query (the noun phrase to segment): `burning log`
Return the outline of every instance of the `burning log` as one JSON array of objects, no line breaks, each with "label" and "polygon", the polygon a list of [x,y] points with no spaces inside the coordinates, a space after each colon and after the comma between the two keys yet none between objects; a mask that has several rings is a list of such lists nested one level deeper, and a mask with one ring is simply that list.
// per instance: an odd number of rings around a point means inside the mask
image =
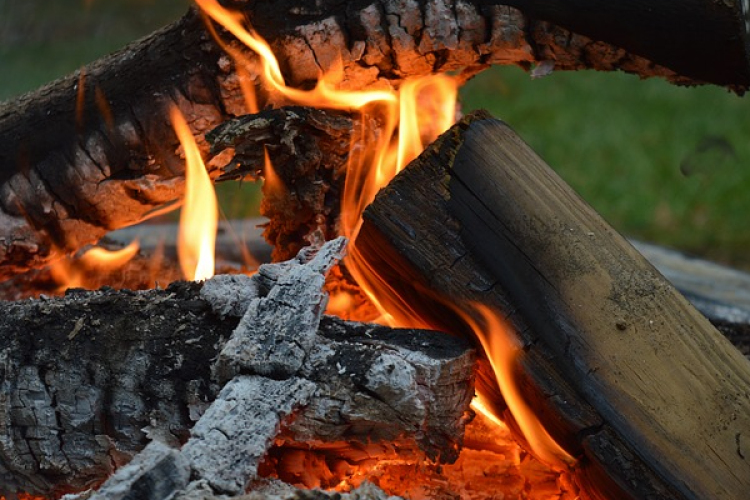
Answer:
[{"label": "burning log", "polygon": [[[270,219],[264,232],[265,240],[273,246],[273,260],[286,260],[297,254],[302,247],[312,242],[330,240],[340,234],[339,220],[341,213],[341,205],[354,127],[359,127],[359,120],[347,115],[297,106],[268,110],[252,115],[245,115],[225,122],[207,135],[212,155],[231,151],[231,159],[224,167],[218,180],[256,178],[263,176],[266,180],[260,213]],[[376,122],[372,130],[380,129]]]},{"label": "burning log", "polygon": [[[235,40],[226,43],[229,53],[248,63],[237,65],[212,38],[197,10],[191,10],[182,20],[67,77],[0,107],[0,280],[98,240],[107,231],[134,223],[182,198],[184,164],[177,153],[178,142],[167,119],[169,107],[176,105],[188,119],[192,130],[204,147],[203,135],[224,120],[248,112],[243,93],[258,95],[257,110],[285,100],[257,82],[261,69],[257,58]],[[747,67],[747,15],[740,0],[725,2],[697,1],[688,6],[666,1],[657,9],[639,4],[610,10],[580,2],[559,9],[558,2],[516,2],[518,9],[492,1],[377,0],[349,3],[344,10],[335,2],[308,8],[296,2],[232,2],[281,56],[284,76],[290,85],[303,88],[341,61],[341,88],[394,88],[407,78],[461,70],[463,79],[492,64],[539,65],[538,73],[555,69],[620,69],[644,76],[662,76],[678,83],[712,82],[742,91],[750,85]],[[567,29],[568,24],[594,36],[593,40]],[[620,24],[624,14],[636,24]],[[214,6],[214,1],[202,0],[202,5]]]},{"label": "burning log", "polygon": [[[455,126],[383,190],[364,214],[365,221],[354,248],[377,274],[368,285],[401,324],[427,324],[444,330],[471,334],[457,311],[475,323],[474,335],[484,339],[486,350],[502,336],[502,331],[482,331],[482,324],[508,323],[523,348],[512,361],[511,376],[551,436],[577,460],[573,473],[582,490],[592,498],[742,498],[750,489],[747,437],[750,427],[750,363],[713,328],[649,263],[591,209],[503,123],[480,114]],[[504,319],[477,316],[482,304],[502,313]],[[498,413],[504,413],[504,402],[496,395],[490,395]],[[393,295],[377,294],[384,282],[393,289]]]},{"label": "burning log", "polygon": [[[324,479],[337,482],[340,471],[380,457],[427,458],[448,463],[456,458],[472,392],[474,351],[463,341],[443,334],[345,322],[322,315],[327,295],[321,290],[325,273],[340,255],[342,241],[330,242],[314,259],[308,251],[294,261],[263,266],[253,278],[224,276],[201,283],[177,283],[164,290],[141,292],[73,292],[61,299],[26,301],[8,305],[0,322],[2,362],[0,465],[0,495],[19,492],[54,495],[99,485],[151,440],[182,447],[181,460],[216,491],[240,493],[247,482],[254,480],[271,445],[319,454]],[[158,459],[158,469],[175,475],[169,484],[178,484],[185,477],[174,463]],[[249,407],[253,412],[237,412],[237,405]]]}]

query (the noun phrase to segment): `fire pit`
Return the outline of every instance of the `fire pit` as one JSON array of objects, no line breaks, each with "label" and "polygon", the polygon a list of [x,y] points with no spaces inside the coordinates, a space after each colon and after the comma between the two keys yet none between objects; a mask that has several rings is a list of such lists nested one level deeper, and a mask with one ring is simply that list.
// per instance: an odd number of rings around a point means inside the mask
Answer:
[{"label": "fire pit", "polygon": [[[514,63],[541,73],[555,69],[620,69],[684,84],[715,83],[743,93],[750,85],[747,4],[703,2],[679,9],[666,2],[645,17],[640,9],[550,3],[513,7],[486,2],[382,2],[302,6],[290,1],[266,6],[202,0],[178,23],[0,110],[3,239],[0,268],[6,291],[39,278],[39,269],[51,262],[55,279],[73,287],[84,285],[82,268],[101,269],[103,258],[142,271],[157,268],[132,245],[114,255],[95,249],[73,263],[61,261],[115,230],[180,205],[184,209],[176,244],[179,261],[139,282],[190,280],[141,292],[103,290],[8,304],[3,327],[3,440],[0,449],[0,493],[73,498],[223,498],[254,494],[286,498],[317,498],[346,492],[355,498],[456,498],[736,498],[750,488],[745,436],[750,432],[750,363],[632,247],[566,186],[505,124],[480,111],[456,121],[456,91],[462,82],[493,63]],[[217,211],[212,182],[264,178],[262,211],[273,260],[251,276],[213,276]],[[694,30],[675,29],[675,14],[722,36],[695,39]],[[644,24],[636,38],[623,19]],[[698,56],[720,49],[727,60]],[[26,137],[33,128],[38,142],[32,148]]]}]

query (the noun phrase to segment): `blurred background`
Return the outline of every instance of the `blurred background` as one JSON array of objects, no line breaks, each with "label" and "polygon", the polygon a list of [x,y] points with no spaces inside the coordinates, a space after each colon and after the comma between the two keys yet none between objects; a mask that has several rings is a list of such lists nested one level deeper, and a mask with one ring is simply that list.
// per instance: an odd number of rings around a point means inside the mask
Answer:
[{"label": "blurred background", "polygon": [[[750,97],[740,98],[720,88],[679,88],[659,80],[645,80],[624,74],[587,72],[557,73],[534,81],[518,68],[495,68],[480,75],[461,89],[463,111],[484,107],[516,129],[544,159],[617,229],[625,235],[664,245],[750,270]],[[186,0],[0,0],[0,100],[8,99],[53,80],[180,17],[189,8]],[[252,215],[257,206],[252,195],[254,189],[225,185],[220,190],[223,211],[228,218]]]}]

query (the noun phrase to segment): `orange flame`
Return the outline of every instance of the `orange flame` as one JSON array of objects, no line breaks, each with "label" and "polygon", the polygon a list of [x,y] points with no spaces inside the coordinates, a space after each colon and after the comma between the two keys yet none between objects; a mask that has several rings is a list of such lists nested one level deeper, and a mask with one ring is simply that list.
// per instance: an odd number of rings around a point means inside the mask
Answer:
[{"label": "orange flame", "polygon": [[[357,111],[363,114],[362,128],[353,139],[341,207],[341,233],[350,240],[346,262],[348,270],[380,311],[384,321],[393,324],[394,320],[378,299],[379,292],[368,285],[371,273],[353,243],[361,226],[361,214],[374,198],[377,192],[422,151],[424,144],[434,140],[455,121],[457,88],[455,79],[446,75],[432,75],[424,78],[408,79],[402,84],[400,90],[386,89],[350,91],[338,89],[336,85],[342,80],[341,64],[324,73],[312,90],[303,90],[287,86],[277,60],[270,47],[252,28],[246,30],[241,14],[224,9],[216,0],[196,0],[197,4],[208,16],[221,25],[260,57],[261,65],[260,76],[266,85],[287,99],[298,104],[338,110]],[[377,116],[381,121],[381,130],[374,134],[364,128],[368,116]],[[238,67],[244,67],[249,61],[234,51],[228,51]]]},{"label": "orange flame", "polygon": [[95,87],[94,91],[95,93],[95,101],[98,109],[108,129],[108,130],[112,131],[114,128],[114,116],[109,102],[103,90],[99,87]]},{"label": "orange flame", "polygon": [[[337,85],[343,76],[340,64],[323,74],[312,90],[303,90],[287,86],[276,58],[267,42],[251,29],[244,28],[242,15],[225,9],[215,0],[195,0],[200,8],[215,21],[220,24],[259,56],[261,61],[261,78],[270,88],[294,103],[315,107],[375,114],[382,119],[382,129],[372,143],[363,130],[352,144],[371,142],[362,150],[352,151],[342,203],[342,233],[352,241],[359,229],[362,211],[372,200],[379,189],[384,186],[411,160],[421,151],[423,131],[419,126],[429,122],[435,129],[424,138],[431,142],[454,122],[457,85],[454,79],[446,75],[437,75],[405,82],[400,92],[392,89],[362,90],[357,91],[337,89]],[[435,122],[433,117],[412,118],[419,99],[434,97],[439,91],[441,95],[440,117]],[[230,52],[239,67],[248,62],[241,57]],[[410,117],[399,126],[399,117]]]},{"label": "orange flame", "polygon": [[339,316],[343,316],[354,307],[354,299],[350,293],[344,291],[331,296],[326,309],[326,314]]},{"label": "orange flame", "polygon": [[287,191],[283,181],[279,177],[274,168],[270,159],[267,149],[264,148],[264,177],[265,181],[262,189],[263,193],[266,198],[281,198],[285,196]]},{"label": "orange flame", "polygon": [[56,262],[50,266],[50,272],[52,277],[59,286],[59,292],[69,288],[92,288],[88,273],[95,271],[99,273],[113,270],[123,266],[131,260],[138,253],[140,246],[138,241],[134,240],[127,246],[113,252],[100,247],[93,247],[77,258],[69,257]]},{"label": "orange flame", "polygon": [[80,263],[91,268],[95,268],[114,269],[122,266],[131,260],[137,253],[139,249],[139,245],[138,240],[135,240],[127,246],[121,249],[114,251],[109,251],[100,247],[94,247],[87,251],[79,260]]},{"label": "orange flame", "polygon": [[86,72],[85,68],[81,68],[77,85],[75,110],[76,118],[76,125],[78,129],[82,129],[84,125],[84,115],[86,87]]},{"label": "orange flame", "polygon": [[186,182],[184,202],[181,213],[178,237],[178,255],[185,278],[191,280],[205,280],[214,275],[214,258],[215,242],[218,224],[218,204],[213,186],[192,133],[185,119],[175,105],[170,112],[171,121],[185,153],[186,161]]},{"label": "orange flame", "polygon": [[[494,372],[498,386],[508,407],[533,453],[541,460],[554,468],[563,469],[574,464],[576,460],[570,455],[552,438],[526,402],[514,376],[513,370],[521,350],[512,328],[497,314],[484,304],[474,304],[473,309],[481,316],[482,324],[466,313],[459,312],[473,330],[480,342]],[[489,410],[489,405],[482,394],[478,394],[473,403],[474,409],[496,422],[498,417]]]},{"label": "orange flame", "polygon": [[[260,77],[268,88],[292,102],[315,107],[358,112],[362,115],[361,128],[353,138],[341,207],[341,233],[350,240],[345,261],[347,269],[382,315],[379,320],[394,326],[428,326],[369,265],[356,248],[355,239],[361,227],[363,210],[371,203],[379,189],[383,187],[430,143],[454,123],[456,112],[457,81],[445,74],[405,80],[398,90],[387,89],[348,91],[337,88],[343,73],[340,65],[323,74],[313,89],[303,90],[287,86],[277,60],[268,44],[251,28],[246,28],[242,15],[225,9],[215,0],[195,0],[202,10],[260,57]],[[512,370],[518,354],[506,325],[486,307],[476,306],[485,325],[484,329],[468,315],[462,314],[474,329],[490,360],[500,388],[512,413],[534,453],[543,460],[559,468],[564,468],[575,461],[548,434],[523,398],[513,377]],[[266,194],[273,194],[285,188],[274,172],[266,154]],[[343,292],[331,297],[327,312],[341,312],[352,305],[352,297]],[[498,417],[485,409],[481,394],[474,405],[477,410],[487,414],[492,421],[499,422]],[[243,56],[228,50],[238,68],[246,66],[249,62]],[[365,126],[373,116],[380,121],[379,131],[366,130]],[[387,302],[395,307],[390,310],[382,305]],[[244,89],[244,96],[252,95],[252,91]]]}]

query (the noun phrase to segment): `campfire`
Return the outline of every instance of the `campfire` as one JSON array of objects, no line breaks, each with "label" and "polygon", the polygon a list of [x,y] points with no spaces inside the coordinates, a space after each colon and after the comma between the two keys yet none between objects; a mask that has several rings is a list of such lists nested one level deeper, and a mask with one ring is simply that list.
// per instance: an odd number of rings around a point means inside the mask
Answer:
[{"label": "campfire", "polygon": [[[567,186],[506,124],[481,111],[463,116],[456,100],[460,84],[491,64],[518,64],[538,75],[560,69],[619,69],[683,84],[714,83],[742,93],[750,86],[747,4],[735,1],[655,13],[637,40],[622,26],[643,16],[640,11],[602,12],[597,3],[574,13],[550,5],[513,7],[486,2],[391,0],[340,5],[199,1],[183,19],[109,57],[0,109],[3,232],[0,259],[5,316],[0,322],[4,354],[0,454],[0,493],[7,498],[128,499],[309,498],[738,498],[750,490],[750,367],[728,322],[710,318],[729,332],[728,339],[640,254]],[[264,250],[273,262],[235,250],[242,262],[217,261],[219,214],[213,183],[263,179]],[[120,246],[108,233],[181,207],[179,228],[173,242],[154,248],[133,239]],[[706,40],[674,28],[673,13],[723,35]],[[32,128],[40,142],[33,149],[26,139]],[[700,55],[720,49],[727,59]],[[661,44],[665,32],[680,43]]]}]

